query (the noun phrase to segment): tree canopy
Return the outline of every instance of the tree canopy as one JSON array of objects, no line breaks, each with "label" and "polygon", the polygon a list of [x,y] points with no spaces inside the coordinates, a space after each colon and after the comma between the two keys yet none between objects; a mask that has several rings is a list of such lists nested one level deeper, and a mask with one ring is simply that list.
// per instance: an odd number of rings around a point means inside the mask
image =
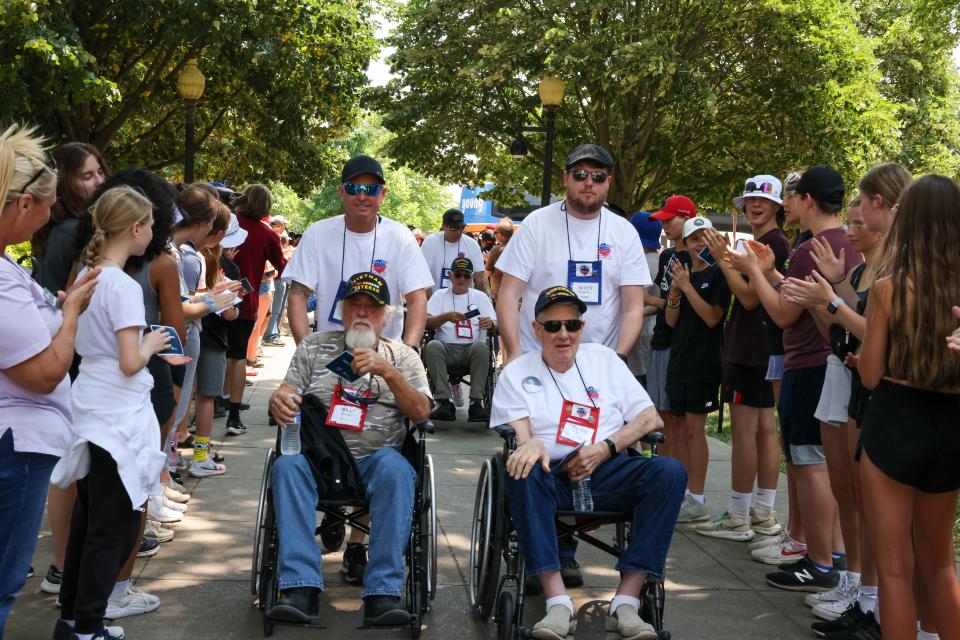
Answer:
[{"label": "tree canopy", "polygon": [[494,4],[468,0],[412,0],[397,11],[399,25],[389,43],[397,48],[390,60],[395,77],[377,96],[385,126],[397,135],[387,146],[392,157],[449,181],[496,182],[500,199],[525,191],[538,193],[543,154],[543,136],[526,134],[533,155],[519,163],[508,156],[507,146],[522,125],[543,124],[536,83],[545,75],[557,75],[567,81],[566,97],[558,112],[554,174],[559,177],[564,153],[577,144],[591,140],[609,148],[617,160],[609,199],[631,210],[652,204],[670,193],[689,192],[701,203],[725,207],[746,176],[762,172],[778,173],[816,163],[834,164],[851,180],[876,161],[899,159],[914,170],[958,168],[957,71],[949,56],[957,42],[957,6],[946,0],[858,0],[674,0],[662,3],[642,0],[613,0],[601,3],[561,0],[506,0]]},{"label": "tree canopy", "polygon": [[143,0],[136,2],[97,0],[6,0],[0,4],[0,82],[5,89],[0,99],[0,120],[19,119],[38,123],[54,141],[78,140],[95,144],[115,166],[169,167],[183,163],[183,107],[176,80],[187,59],[196,57],[206,78],[206,89],[197,109],[198,176],[243,182],[279,180],[305,192],[334,167],[324,143],[345,134],[355,121],[369,59],[377,50],[371,17],[372,3],[343,0]]}]

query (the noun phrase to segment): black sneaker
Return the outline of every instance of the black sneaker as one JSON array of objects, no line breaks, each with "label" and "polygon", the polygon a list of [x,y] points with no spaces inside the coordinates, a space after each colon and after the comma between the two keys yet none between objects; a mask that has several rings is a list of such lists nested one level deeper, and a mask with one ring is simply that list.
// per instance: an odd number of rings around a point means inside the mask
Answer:
[{"label": "black sneaker", "polygon": [[487,422],[489,419],[489,413],[480,401],[472,401],[468,410],[468,422]]},{"label": "black sneaker", "polygon": [[137,553],[138,558],[155,556],[158,552],[160,543],[156,538],[147,537],[143,537],[141,541],[140,547]]},{"label": "black sneaker", "polygon": [[583,586],[583,579],[581,574],[579,565],[574,558],[560,558],[561,570],[561,574],[563,581],[565,587],[572,588]]},{"label": "black sneaker", "polygon": [[319,589],[314,587],[300,587],[287,589],[281,592],[278,601],[267,613],[267,618],[271,620],[303,624],[316,623],[319,612]]},{"label": "black sneaker", "polygon": [[61,584],[63,576],[63,572],[51,564],[49,567],[45,577],[41,584],[41,589],[44,593],[56,595],[60,593]]},{"label": "black sneaker", "polygon": [[849,628],[858,626],[868,617],[873,618],[872,614],[868,612],[863,612],[859,605],[859,602],[854,602],[853,606],[846,611],[838,618],[828,621],[822,620],[814,622],[811,626],[811,630],[819,636],[824,637],[829,633],[845,630]]},{"label": "black sneaker", "polygon": [[31,564],[28,569],[27,576],[26,576],[28,579],[33,577],[35,574],[35,570],[34,568]]},{"label": "black sneaker", "polygon": [[188,436],[181,442],[178,445],[179,448],[193,448],[194,444],[195,438],[194,434],[188,434]]},{"label": "black sneaker", "polygon": [[213,418],[222,418],[227,416],[227,409],[220,404],[219,402],[215,402],[213,412]]},{"label": "black sneaker", "polygon": [[343,559],[340,571],[347,583],[354,584],[363,584],[363,580],[367,564],[367,546],[360,543],[348,543],[343,555]]},{"label": "black sneaker", "polygon": [[827,633],[824,637],[830,640],[882,640],[881,626],[877,623],[872,613],[864,614],[864,616],[861,621],[848,627],[845,629]]},{"label": "black sneaker", "polygon": [[431,420],[448,421],[454,421],[456,418],[456,406],[449,400],[442,400],[430,415]]},{"label": "black sneaker", "polygon": [[821,592],[835,588],[839,581],[839,572],[831,568],[828,572],[823,572],[815,566],[807,555],[799,560],[766,575],[766,581],[769,585],[786,590],[806,592]]},{"label": "black sneaker", "polygon": [[[72,640],[76,637],[74,634],[73,628],[62,619],[58,619],[56,623],[53,635],[53,640]],[[122,627],[116,626],[104,628],[108,635],[93,636],[103,639],[124,640],[124,632]]]},{"label": "black sneaker", "polygon": [[394,626],[407,625],[410,621],[410,615],[403,607],[400,596],[372,595],[363,599],[364,603],[363,622],[365,627],[374,626]]},{"label": "black sneaker", "polygon": [[339,550],[343,544],[346,535],[345,526],[342,521],[332,525],[329,529],[325,528],[333,522],[335,518],[329,515],[324,515],[321,524],[321,529],[325,529],[320,535],[321,543],[325,552],[333,552]]},{"label": "black sneaker", "polygon": [[233,436],[241,435],[246,433],[247,429],[239,418],[235,420],[228,419],[226,426],[226,435]]}]

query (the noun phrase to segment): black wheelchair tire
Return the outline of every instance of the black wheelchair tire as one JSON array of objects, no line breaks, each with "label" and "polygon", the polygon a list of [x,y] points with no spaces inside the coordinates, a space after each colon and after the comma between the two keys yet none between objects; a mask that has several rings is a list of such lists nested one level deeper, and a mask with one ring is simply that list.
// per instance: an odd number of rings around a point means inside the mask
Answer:
[{"label": "black wheelchair tire", "polygon": [[270,476],[275,458],[274,449],[268,449],[265,459],[258,502],[258,508],[256,522],[255,536],[252,554],[251,581],[251,595],[259,595],[259,589],[262,559],[262,548],[264,540],[264,529],[273,524],[265,521],[267,503],[269,502]]},{"label": "black wheelchair tire", "polygon": [[506,590],[502,590],[499,595],[496,618],[497,628],[497,640],[513,640],[516,634],[514,597],[512,593]]}]

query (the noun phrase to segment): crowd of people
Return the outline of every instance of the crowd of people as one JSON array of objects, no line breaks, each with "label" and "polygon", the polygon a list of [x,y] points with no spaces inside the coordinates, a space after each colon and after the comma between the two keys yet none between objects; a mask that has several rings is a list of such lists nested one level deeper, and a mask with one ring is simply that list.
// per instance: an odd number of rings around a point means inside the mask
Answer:
[{"label": "crowd of people", "polygon": [[[593,505],[633,512],[633,536],[618,565],[622,580],[610,606],[607,631],[632,640],[657,637],[639,614],[639,589],[648,575],[662,576],[673,529],[683,526],[705,536],[750,544],[745,554],[778,568],[765,576],[769,586],[806,593],[818,634],[831,639],[956,638],[960,632],[960,591],[954,567],[952,530],[960,479],[952,460],[960,454],[960,278],[960,186],[945,176],[914,177],[897,163],[878,164],[849,190],[836,169],[818,165],[785,176],[753,175],[733,202],[750,233],[722,234],[687,195],[669,196],[658,210],[627,215],[607,202],[615,161],[598,144],[579,145],[564,158],[564,198],[528,215],[517,228],[507,217],[474,240],[457,208],[443,213],[441,230],[425,236],[378,213],[389,190],[379,161],[359,155],[343,165],[338,193],[344,213],[313,223],[298,237],[271,210],[270,190],[257,183],[238,193],[220,183],[171,184],[143,168],[111,172],[97,148],[69,142],[48,153],[35,130],[14,125],[0,135],[0,247],[32,241],[29,273],[6,255],[0,263],[0,307],[5,311],[0,362],[0,630],[28,573],[45,509],[52,530],[54,559],[40,588],[59,597],[55,638],[121,640],[124,631],[103,621],[155,610],[160,600],[130,582],[135,558],[154,554],[189,510],[181,473],[200,478],[225,474],[229,463],[211,445],[215,417],[226,417],[224,437],[243,437],[244,388],[287,333],[298,347],[283,382],[270,399],[271,419],[285,429],[303,411],[303,452],[280,456],[272,471],[280,541],[278,602],[267,615],[292,623],[315,623],[323,581],[319,551],[311,541],[316,500],[326,491],[315,457],[341,451],[344,477],[370,500],[371,536],[351,529],[340,569],[348,582],[364,584],[364,626],[402,624],[403,557],[413,496],[412,466],[401,456],[406,421],[454,420],[461,378],[471,381],[467,420],[515,427],[518,445],[507,464],[509,497],[526,565],[526,590],[546,597],[546,616],[532,628],[539,640],[562,640],[575,632],[575,610],[566,590],[583,584],[575,540],[555,535],[553,515],[572,506],[571,489],[590,477]],[[732,454],[729,504],[707,503],[707,416],[729,405]],[[783,523],[774,508],[782,456],[785,460],[790,517]],[[655,459],[640,455],[639,438],[657,428],[667,437]],[[352,377],[330,364],[347,350]],[[502,368],[492,398],[482,383]]]}]

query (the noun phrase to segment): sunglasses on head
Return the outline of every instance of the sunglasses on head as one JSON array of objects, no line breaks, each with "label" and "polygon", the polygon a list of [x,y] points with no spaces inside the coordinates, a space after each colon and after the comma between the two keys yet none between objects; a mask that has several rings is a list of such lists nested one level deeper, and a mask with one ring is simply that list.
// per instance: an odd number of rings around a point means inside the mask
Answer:
[{"label": "sunglasses on head", "polygon": [[558,333],[562,327],[566,328],[567,332],[572,333],[580,331],[583,326],[583,320],[579,319],[570,319],[566,320],[549,320],[545,322],[536,321],[549,333]]},{"label": "sunglasses on head", "polygon": [[356,196],[363,192],[368,196],[373,197],[378,196],[381,192],[383,185],[379,184],[366,184],[344,183],[341,185],[346,193],[351,196]]},{"label": "sunglasses on head", "polygon": [[372,392],[372,387],[368,387],[363,385],[355,392],[351,392],[343,388],[341,380],[340,387],[340,397],[355,405],[364,406],[375,404],[378,400],[381,394],[379,382],[375,377],[372,384],[376,386],[376,392]]},{"label": "sunglasses on head", "polygon": [[775,193],[777,189],[775,184],[771,182],[756,183],[752,181],[746,181],[744,189],[744,193],[754,193],[758,192],[766,194]]},{"label": "sunglasses on head", "polygon": [[570,171],[570,175],[576,182],[582,182],[586,180],[588,176],[591,178],[594,183],[600,184],[605,183],[608,177],[608,174],[602,171],[589,171],[581,169],[579,170]]},{"label": "sunglasses on head", "polygon": [[473,275],[469,272],[461,271],[457,271],[452,273],[452,277],[455,278],[469,278]]},{"label": "sunglasses on head", "polygon": [[54,173],[58,172],[55,160],[49,152],[45,151],[44,156],[43,165],[19,191],[21,194],[25,194],[27,190],[44,172],[48,170]]}]

